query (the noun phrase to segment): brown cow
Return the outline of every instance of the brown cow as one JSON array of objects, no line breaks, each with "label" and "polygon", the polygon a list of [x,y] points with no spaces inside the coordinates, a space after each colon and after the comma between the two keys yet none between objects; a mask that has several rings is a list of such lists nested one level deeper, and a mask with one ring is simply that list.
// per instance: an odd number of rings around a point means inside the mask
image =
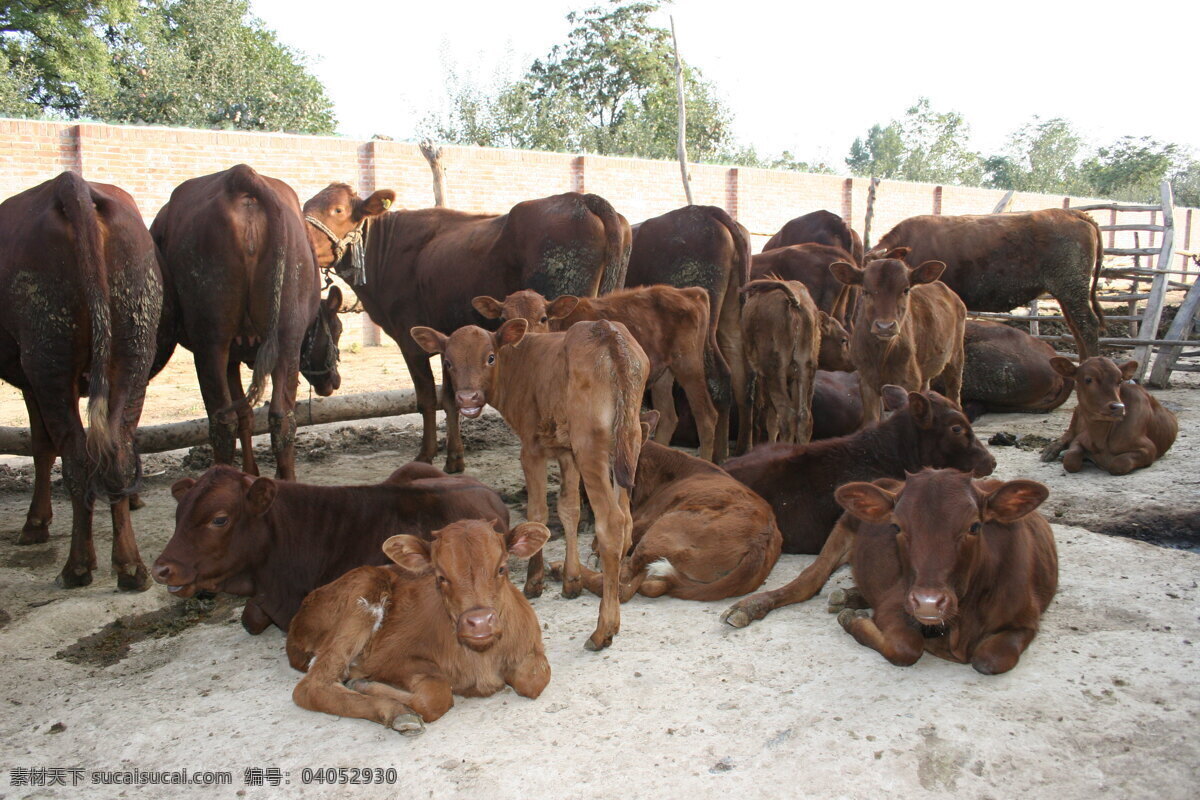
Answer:
[{"label": "brown cow", "polygon": [[[562,479],[557,513],[562,522],[567,546],[563,595],[576,598],[581,590],[577,531],[580,507],[579,485],[581,477],[595,516],[594,548],[600,553],[604,583],[597,627],[584,646],[596,651],[608,646],[620,627],[618,588],[622,558],[633,542],[628,490],[632,487],[642,441],[638,414],[649,368],[648,357],[622,323],[606,321],[577,323],[564,333],[526,334],[528,322],[513,318],[491,333],[473,325],[458,329],[450,337],[429,328],[415,327],[410,334],[428,353],[441,353],[456,388],[454,399],[463,416],[478,417],[486,403],[495,406],[521,440],[521,461],[528,497],[527,518],[538,523],[547,521],[546,460],[557,457]],[[544,562],[539,554],[531,558],[524,593],[531,597],[541,594],[544,578]]]},{"label": "brown cow", "polygon": [[461,519],[496,519],[507,525],[508,511],[498,494],[474,479],[463,476],[451,477],[431,466],[415,462],[399,468],[381,484],[362,486],[315,486],[248,476],[228,466],[214,466],[197,480],[185,477],[171,487],[177,502],[175,533],[153,567],[154,578],[177,597],[189,597],[200,591],[222,592],[249,597],[241,621],[250,634],[258,634],[273,624],[286,631],[305,594],[359,566],[386,562],[379,545],[389,536],[400,533],[419,535]]},{"label": "brown cow", "polygon": [[1042,455],[1042,461],[1054,461],[1065,449],[1062,459],[1064,470],[1074,473],[1081,469],[1086,458],[1112,475],[1123,475],[1151,464],[1159,458],[1171,447],[1178,433],[1178,423],[1174,414],[1165,408],[1143,387],[1130,381],[1138,367],[1138,361],[1130,360],[1118,366],[1108,358],[1090,357],[1077,366],[1066,358],[1056,357],[1050,361],[1054,369],[1075,382],[1077,402],[1069,427],[1059,440],[1046,447]]},{"label": "brown cow", "polygon": [[[21,389],[28,411],[35,458],[35,491],[18,544],[46,543],[51,516],[50,471],[57,454],[63,457],[63,479],[72,503],[71,551],[57,582],[66,588],[90,584],[96,561],[92,532],[93,499],[98,495],[110,500],[113,529],[112,563],[121,589],[142,591],[150,584],[131,526],[129,497],[140,474],[140,463],[133,447],[133,437],[142,409],[162,305],[162,279],[154,245],[132,197],[115,186],[87,182],[74,172],[64,173],[0,203],[0,308],[0,378]],[[78,410],[80,395],[87,393],[89,426],[85,434]]]},{"label": "brown cow", "polygon": [[962,298],[968,310],[1002,312],[1025,305],[1046,291],[1057,299],[1078,346],[1081,358],[1098,354],[1098,335],[1103,326],[1103,313],[1095,295],[1103,258],[1103,244],[1097,223],[1084,212],[1053,208],[1033,212],[969,216],[928,215],[912,217],[899,223],[881,239],[875,251],[884,252],[900,245],[911,249],[903,258],[910,266],[937,259],[947,265],[940,279]]},{"label": "brown cow", "polygon": [[[233,464],[235,440],[241,439],[243,471],[258,474],[253,452],[253,409],[271,378],[269,425],[278,478],[295,480],[295,409],[298,378],[302,359],[318,393],[329,396],[339,385],[336,344],[342,328],[336,317],[342,298],[335,286],[324,303],[320,295],[320,279],[307,238],[295,192],[283,181],[259,174],[243,163],[224,171],[186,181],[177,187],[150,227],[173,286],[177,340],[194,353],[197,376],[209,421],[210,439],[217,464]],[[243,394],[239,364],[253,364],[254,373],[249,390]]]},{"label": "brown cow", "polygon": [[817,440],[849,435],[863,426],[861,389],[860,389],[858,372],[828,371],[821,369],[815,374],[812,410],[814,423],[812,439]]},{"label": "brown cow", "polygon": [[824,210],[819,210],[790,220],[771,238],[763,248],[764,252],[799,244],[810,243],[833,246],[851,253],[853,261],[856,265],[863,265],[863,244],[861,238],[840,216]]},{"label": "brown cow", "polygon": [[[726,457],[730,432],[730,409],[736,405],[742,429],[747,431],[750,411],[741,340],[739,291],[748,279],[751,261],[749,232],[719,207],[690,205],[644,221],[635,227],[626,286],[663,284],[683,288],[695,286],[705,289],[709,297],[710,347],[714,362],[709,370],[710,392],[716,403],[718,415],[714,460],[719,463]],[[739,437],[735,452],[744,452],[749,444],[748,436]]]},{"label": "brown cow", "polygon": [[835,497],[855,520],[843,522],[828,544],[848,552],[857,588],[874,613],[846,608],[837,621],[861,644],[879,652],[894,665],[912,666],[926,650],[946,660],[971,664],[979,673],[992,675],[1011,671],[1038,631],[1040,618],[1057,592],[1058,564],[1052,528],[1036,510],[1050,493],[1043,484],[1029,480],[976,480],[958,470],[925,470],[900,481],[857,482],[840,486]]},{"label": "brown cow", "polygon": [[539,551],[550,535],[546,526],[529,521],[502,533],[484,521],[460,521],[430,533],[432,543],[411,535],[392,536],[382,546],[394,565],[361,567],[308,594],[287,635],[287,653],[291,667],[306,673],[294,689],[293,699],[300,707],[339,716],[371,720],[409,736],[422,733],[424,724],[438,719],[453,706],[453,695],[480,697],[492,695],[509,685],[522,697],[537,698],[550,680],[550,666],[544,654],[540,626],[533,608],[508,579],[508,556],[527,558]]},{"label": "brown cow", "polygon": [[844,323],[848,322],[857,294],[857,287],[847,286],[837,280],[830,270],[830,265],[839,261],[853,262],[853,256],[847,251],[838,247],[821,244],[799,244],[772,250],[753,256],[750,279],[774,278],[801,282],[805,285],[818,308]]},{"label": "brown cow", "polygon": [[510,295],[502,302],[487,296],[476,297],[471,303],[482,316],[494,319],[526,319],[531,333],[562,331],[581,321],[608,320],[623,323],[642,347],[650,361],[648,380],[655,408],[660,412],[661,420],[655,439],[668,444],[678,421],[672,391],[675,380],[683,389],[699,430],[701,457],[712,461],[717,412],[705,380],[705,363],[713,358],[709,345],[708,299],[704,290],[697,287],[679,289],[664,285],[623,289],[594,299],[564,295],[547,304],[545,297],[528,289]]},{"label": "brown cow", "polygon": [[[517,204],[505,215],[473,214],[442,208],[386,212],[396,197],[394,192],[381,189],[362,201],[347,184],[333,183],[304,204],[309,236],[321,268],[332,266],[351,283],[365,310],[399,344],[416,391],[424,426],[422,443],[417,460],[431,463],[437,452],[437,395],[428,355],[407,334],[414,325],[450,331],[478,322],[469,301],[479,295],[502,297],[520,289],[532,289],[550,298],[565,294],[592,296],[622,287],[632,239],[628,222],[598,195],[571,192]],[[464,466],[462,438],[453,402],[454,390],[443,370],[443,405],[446,412],[447,449],[446,472],[460,472]]]},{"label": "brown cow", "polygon": [[912,270],[901,259],[907,252],[907,248],[898,248],[870,262],[862,270],[845,261],[830,265],[831,272],[843,283],[862,287],[862,298],[857,305],[850,345],[851,358],[859,372],[865,422],[876,421],[880,414],[880,392],[883,385],[894,384],[911,391],[927,391],[933,378],[942,377],[948,399],[959,403],[964,359],[963,345],[966,311],[962,301],[937,279],[945,265],[936,261],[926,262]]}]

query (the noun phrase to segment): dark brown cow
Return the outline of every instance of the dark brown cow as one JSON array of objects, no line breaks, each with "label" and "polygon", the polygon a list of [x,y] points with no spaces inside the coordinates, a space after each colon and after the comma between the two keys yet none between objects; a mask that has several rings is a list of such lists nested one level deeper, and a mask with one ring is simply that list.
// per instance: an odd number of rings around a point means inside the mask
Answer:
[{"label": "dark brown cow", "polygon": [[[253,409],[271,378],[269,427],[278,478],[295,480],[295,409],[298,378],[302,360],[318,394],[330,395],[341,382],[337,372],[337,338],[342,328],[336,317],[342,298],[336,286],[323,304],[320,294],[320,280],[294,191],[283,181],[258,174],[244,163],[218,173],[188,180],[176,188],[150,228],[169,274],[178,341],[193,352],[216,463],[233,464],[235,441],[241,439],[243,471],[258,475],[253,453]],[[243,394],[239,364],[253,364],[254,373],[249,390]]]},{"label": "dark brown cow", "polygon": [[926,391],[934,378],[942,378],[948,398],[957,403],[960,397],[964,356],[963,347],[966,310],[961,300],[937,279],[945,265],[931,260],[912,270],[899,259],[908,252],[906,248],[899,248],[871,261],[862,270],[847,262],[835,262],[829,268],[842,283],[862,287],[862,297],[856,308],[849,354],[859,373],[865,422],[877,420],[880,414],[880,393],[883,385],[894,384],[910,391]]},{"label": "dark brown cow", "polygon": [[[580,507],[579,488],[581,477],[595,516],[594,547],[600,554],[604,583],[597,627],[584,645],[593,651],[609,646],[620,625],[618,585],[623,557],[633,542],[628,490],[632,487],[642,440],[638,414],[649,368],[648,357],[621,322],[580,322],[564,333],[526,334],[528,324],[523,318],[506,321],[494,334],[472,325],[461,328],[448,337],[429,328],[415,327],[410,334],[428,353],[441,353],[456,388],[454,399],[461,414],[478,417],[486,403],[496,407],[521,440],[521,461],[528,497],[527,518],[544,523],[548,517],[546,497],[546,459],[557,458],[561,477],[558,512],[567,544],[563,595],[576,598],[582,589],[577,535]],[[539,553],[530,562],[525,589],[527,597],[541,594],[544,578],[544,561]]]},{"label": "dark brown cow", "polygon": [[[112,562],[120,588],[141,591],[150,583],[131,528],[129,496],[141,472],[133,446],[133,437],[142,409],[162,305],[162,280],[154,244],[131,196],[115,186],[87,182],[74,172],[68,172],[5,200],[0,206],[0,326],[0,377],[21,390],[28,410],[35,458],[35,492],[18,544],[46,543],[51,516],[50,471],[57,454],[63,457],[63,478],[72,502],[71,552],[57,581],[66,588],[90,584],[97,561],[92,535],[93,497],[109,499],[114,532]],[[80,395],[87,393],[89,426],[85,434],[78,410]]]},{"label": "dark brown cow", "polygon": [[[592,296],[622,287],[632,238],[627,221],[600,196],[573,192],[518,203],[505,215],[473,214],[442,208],[386,212],[395,198],[395,192],[381,189],[362,201],[347,184],[334,183],[305,203],[310,238],[321,268],[333,266],[351,283],[365,310],[399,345],[413,381],[424,426],[422,444],[417,460],[431,463],[437,452],[437,397],[429,357],[408,334],[414,325],[450,331],[479,321],[469,302],[479,295],[502,297],[521,289],[532,289],[549,298],[561,295]],[[445,384],[442,401],[447,414],[447,472],[463,470],[463,444],[453,401],[453,385]]]},{"label": "dark brown cow", "polygon": [[961,297],[969,310],[1004,312],[1026,304],[1046,291],[1058,301],[1079,347],[1081,358],[1098,354],[1098,335],[1103,326],[1103,314],[1095,295],[1103,258],[1103,245],[1099,229],[1090,216],[1078,211],[1052,208],[1033,212],[972,216],[921,215],[902,221],[881,239],[876,249],[879,253],[901,246],[911,248],[904,258],[911,266],[935,259],[947,265],[940,279]]},{"label": "dark brown cow", "polygon": [[814,423],[812,439],[817,440],[849,435],[863,426],[861,389],[857,372],[818,370],[815,376],[812,409]]},{"label": "dark brown cow", "polygon": [[850,253],[856,265],[863,265],[863,244],[861,238],[840,216],[824,210],[819,210],[790,220],[764,245],[763,252],[798,244],[813,243],[834,246]]},{"label": "dark brown cow", "polygon": [[425,723],[438,719],[453,706],[453,695],[486,697],[510,686],[523,697],[537,698],[550,680],[550,666],[545,656],[538,619],[531,606],[508,579],[509,555],[524,559],[539,551],[550,535],[546,526],[528,521],[503,534],[484,521],[461,521],[430,533],[432,543],[411,535],[392,536],[382,546],[394,565],[361,567],[308,594],[287,635],[287,653],[291,667],[306,673],[292,692],[295,703],[303,708],[340,716],[371,720],[406,735],[421,734]]},{"label": "dark brown cow", "polygon": [[[708,292],[710,306],[709,321],[715,362],[709,370],[710,392],[716,403],[718,415],[714,460],[719,463],[727,456],[730,425],[730,408],[736,406],[742,423],[748,423],[750,411],[741,340],[739,290],[750,279],[750,237],[747,229],[718,207],[690,205],[644,221],[635,228],[626,286],[663,284],[683,288],[697,286]],[[744,452],[749,443],[748,433],[746,438],[739,438],[736,452]]]},{"label": "dark brown cow", "polygon": [[686,396],[699,430],[701,458],[712,460],[717,411],[705,381],[706,363],[712,363],[709,334],[708,299],[704,290],[698,287],[680,289],[663,285],[620,290],[597,298],[580,298],[566,294],[549,303],[543,296],[530,290],[517,292],[500,301],[490,297],[477,297],[471,302],[484,318],[525,319],[532,333],[562,331],[581,321],[609,320],[623,323],[642,347],[650,361],[648,383],[655,406],[662,419],[655,439],[668,444],[678,421],[672,389],[677,380]]},{"label": "dark brown cow", "polygon": [[452,477],[424,463],[409,463],[378,485],[329,487],[250,477],[228,466],[214,466],[198,479],[183,478],[171,487],[177,502],[175,533],[153,567],[154,578],[177,597],[189,597],[200,591],[223,592],[250,598],[241,617],[246,630],[255,635],[273,624],[286,631],[305,594],[361,565],[386,563],[379,545],[392,534],[426,535],[428,531],[462,519],[495,519],[507,525],[508,511],[498,494],[476,480],[462,476]]},{"label": "dark brown cow", "polygon": [[912,666],[926,650],[944,659],[970,664],[980,673],[992,675],[1010,671],[1039,630],[1040,617],[1056,594],[1059,565],[1051,526],[1035,509],[1048,497],[1048,488],[1032,480],[973,480],[969,475],[955,470],[925,470],[902,481],[887,480],[845,484],[836,491],[837,500],[856,520],[843,522],[830,541],[831,549],[840,545],[848,554],[857,588],[874,613],[846,608],[837,620],[861,644],[879,652],[894,665]]},{"label": "dark brown cow", "polygon": [[1067,358],[1055,357],[1050,363],[1061,375],[1074,379],[1077,402],[1069,427],[1060,439],[1044,449],[1042,461],[1051,461],[1063,453],[1062,462],[1066,472],[1079,472],[1086,458],[1112,475],[1123,475],[1152,464],[1170,448],[1178,433],[1178,423],[1174,414],[1165,408],[1143,387],[1130,381],[1138,367],[1138,361],[1130,360],[1118,366],[1110,359],[1099,357],[1087,359],[1077,366]]},{"label": "dark brown cow", "polygon": [[771,250],[752,257],[751,279],[774,278],[797,281],[805,285],[818,308],[846,324],[857,292],[856,287],[849,287],[840,282],[830,271],[830,264],[841,261],[854,261],[849,251],[837,247],[821,244],[801,244]]}]

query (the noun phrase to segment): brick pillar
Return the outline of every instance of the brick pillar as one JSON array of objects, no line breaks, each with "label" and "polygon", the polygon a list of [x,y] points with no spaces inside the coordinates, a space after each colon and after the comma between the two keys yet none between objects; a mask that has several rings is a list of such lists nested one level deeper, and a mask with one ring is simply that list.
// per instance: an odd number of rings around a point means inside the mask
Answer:
[{"label": "brick pillar", "polygon": [[940,215],[942,212],[943,186],[936,186],[933,191],[933,197],[932,214],[936,215]]},{"label": "brick pillar", "polygon": [[573,190],[581,193],[586,192],[586,183],[585,179],[586,163],[586,157],[581,155],[571,159],[571,179]]},{"label": "brick pillar", "polygon": [[841,209],[841,215],[848,225],[852,225],[853,209],[853,178],[846,178],[843,184]]},{"label": "brick pillar", "polygon": [[740,170],[734,167],[727,170],[726,178],[725,197],[725,209],[733,219],[737,220],[739,216],[739,204]]}]

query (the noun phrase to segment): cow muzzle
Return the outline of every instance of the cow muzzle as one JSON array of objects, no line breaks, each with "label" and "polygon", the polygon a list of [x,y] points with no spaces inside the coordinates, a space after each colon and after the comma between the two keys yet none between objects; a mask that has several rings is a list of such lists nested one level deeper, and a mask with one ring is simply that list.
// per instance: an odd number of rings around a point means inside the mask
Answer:
[{"label": "cow muzzle", "polygon": [[1126,407],[1124,403],[1118,402],[1110,402],[1106,408],[1106,416],[1113,419],[1120,420],[1124,418],[1126,414]]},{"label": "cow muzzle", "polygon": [[467,418],[476,418],[480,416],[486,403],[482,393],[476,390],[456,392],[455,397],[456,405],[461,415]]},{"label": "cow muzzle", "polygon": [[460,642],[474,650],[480,651],[488,649],[500,638],[501,632],[498,618],[494,608],[477,607],[466,612],[459,616],[457,626],[457,636]]},{"label": "cow muzzle", "polygon": [[169,592],[178,597],[188,598],[196,594],[196,587],[194,581],[194,576],[186,576],[176,563],[160,558],[155,561],[151,571],[152,576],[155,581],[166,586]]},{"label": "cow muzzle", "polygon": [[879,339],[890,340],[896,337],[899,333],[899,326],[896,320],[885,321],[877,319],[873,321],[871,328],[871,333]]},{"label": "cow muzzle", "polygon": [[953,614],[956,606],[954,598],[948,592],[932,589],[920,588],[911,590],[907,598],[907,611],[919,624],[932,626],[944,624]]}]

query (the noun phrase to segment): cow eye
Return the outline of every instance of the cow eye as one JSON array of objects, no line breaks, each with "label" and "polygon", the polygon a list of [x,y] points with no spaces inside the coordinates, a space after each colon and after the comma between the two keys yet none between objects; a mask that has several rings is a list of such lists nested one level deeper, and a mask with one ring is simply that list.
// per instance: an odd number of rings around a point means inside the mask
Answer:
[{"label": "cow eye", "polygon": [[962,434],[964,429],[961,425],[954,425],[951,429],[953,433],[957,435]]},{"label": "cow eye", "polygon": [[540,323],[545,324],[548,320],[548,316],[542,316],[540,319]]},{"label": "cow eye", "polygon": [[1090,377],[1086,377],[1084,380],[1085,384],[1092,384],[1094,380]]},{"label": "cow eye", "polygon": [[497,575],[505,575],[508,571],[507,565],[501,565],[498,569]]},{"label": "cow eye", "polygon": [[487,359],[487,363],[489,366],[494,364],[495,360],[495,354],[490,352]]},{"label": "cow eye", "polygon": [[897,534],[901,533],[901,527],[897,524],[893,523],[890,527],[891,527],[893,533]]},{"label": "cow eye", "polygon": [[908,287],[903,289],[903,293],[904,295],[908,295],[910,293],[911,287]]},{"label": "cow eye", "polygon": [[974,534],[978,534],[981,530],[982,526],[981,522],[977,521],[970,526],[970,533]]},{"label": "cow eye", "polygon": [[845,337],[841,339],[841,344],[845,345],[846,344],[848,343],[848,339],[849,338]]},{"label": "cow eye", "polygon": [[437,575],[437,583],[441,586],[445,586],[449,584],[448,579],[443,575]]},{"label": "cow eye", "polygon": [[443,364],[444,368],[452,370],[453,366],[450,360],[444,357],[443,358]]},{"label": "cow eye", "polygon": [[211,520],[210,524],[215,527],[224,527],[228,523],[229,519],[228,515],[222,514],[216,516]]}]

